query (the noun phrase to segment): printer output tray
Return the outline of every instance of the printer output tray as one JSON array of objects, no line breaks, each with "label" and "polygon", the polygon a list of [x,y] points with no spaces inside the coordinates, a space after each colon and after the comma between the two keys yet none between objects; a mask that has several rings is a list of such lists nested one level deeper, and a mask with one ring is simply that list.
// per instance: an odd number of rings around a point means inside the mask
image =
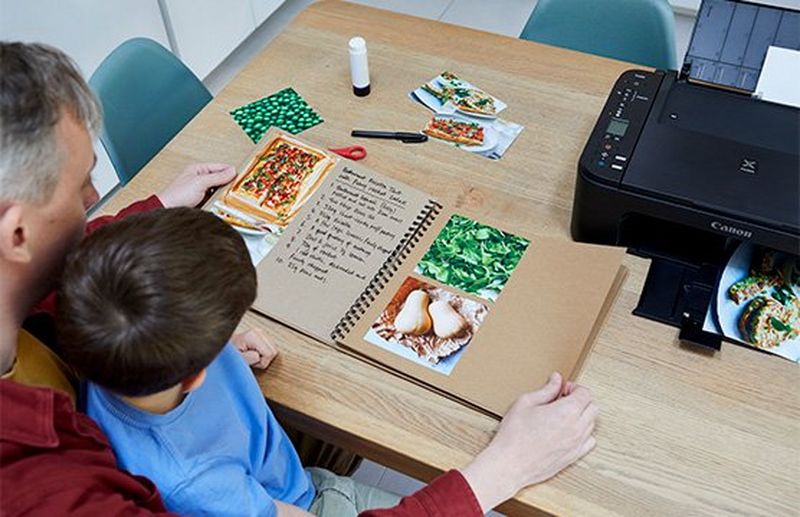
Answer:
[{"label": "printer output tray", "polygon": [[[717,350],[721,348],[721,336],[703,331],[705,317],[715,297],[721,273],[737,244],[734,240],[643,216],[629,216],[620,225],[619,243],[628,247],[629,253],[652,260],[637,307],[633,311],[635,315],[680,328],[679,339]],[[678,241],[681,245],[675,246]]]}]

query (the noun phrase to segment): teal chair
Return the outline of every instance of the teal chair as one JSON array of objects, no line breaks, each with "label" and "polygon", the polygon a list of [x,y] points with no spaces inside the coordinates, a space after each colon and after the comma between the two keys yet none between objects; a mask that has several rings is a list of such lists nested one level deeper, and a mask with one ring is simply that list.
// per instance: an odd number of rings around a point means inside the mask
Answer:
[{"label": "teal chair", "polygon": [[145,38],[135,38],[122,43],[104,59],[90,79],[89,84],[99,97],[104,113],[104,123],[101,135],[101,141],[108,154],[122,186],[134,177],[213,97],[199,79],[173,54],[156,42]]},{"label": "teal chair", "polygon": [[677,70],[678,65],[675,46],[674,25],[674,15],[667,0],[539,0],[519,38],[657,68]]}]

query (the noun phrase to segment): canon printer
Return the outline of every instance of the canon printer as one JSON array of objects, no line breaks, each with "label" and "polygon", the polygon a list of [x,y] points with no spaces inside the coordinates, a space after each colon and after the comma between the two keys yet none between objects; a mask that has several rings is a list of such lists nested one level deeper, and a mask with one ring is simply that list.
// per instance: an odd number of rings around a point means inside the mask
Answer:
[{"label": "canon printer", "polygon": [[625,246],[633,253],[653,259],[636,314],[680,327],[682,339],[719,349],[719,337],[702,332],[703,321],[721,270],[734,245],[743,240],[800,255],[800,109],[753,98],[752,94],[767,47],[772,44],[800,50],[800,12],[730,0],[703,0],[686,59],[681,71],[627,71],[617,80],[579,160],[571,226],[572,236],[577,241]]}]

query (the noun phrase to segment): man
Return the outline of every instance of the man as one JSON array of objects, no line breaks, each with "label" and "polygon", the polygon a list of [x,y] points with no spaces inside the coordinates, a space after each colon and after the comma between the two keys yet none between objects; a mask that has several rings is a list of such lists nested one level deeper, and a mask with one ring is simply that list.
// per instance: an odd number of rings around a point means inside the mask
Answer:
[{"label": "man", "polygon": [[[105,439],[90,419],[75,412],[73,405],[74,395],[70,374],[56,355],[20,326],[35,303],[52,290],[66,252],[78,242],[84,232],[85,210],[99,198],[89,176],[95,160],[89,131],[99,127],[100,116],[95,100],[71,63],[62,54],[43,47],[2,44],[0,51],[0,217],[0,373],[2,377],[0,391],[0,488],[4,513],[109,513],[122,512],[147,514],[164,511],[157,490],[149,481],[132,477],[118,470]],[[167,192],[165,203],[177,198],[175,184]],[[194,181],[176,189],[181,192],[198,188]]]},{"label": "man", "polygon": [[[0,43],[0,375],[0,503],[6,515],[29,514],[153,514],[165,510],[159,494],[151,482],[119,471],[109,445],[95,424],[73,408],[70,375],[58,357],[33,336],[22,329],[23,322],[34,306],[55,287],[66,253],[78,243],[85,230],[85,210],[98,199],[89,174],[95,162],[91,141],[100,121],[98,104],[72,63],[63,53],[45,46]],[[377,511],[372,515],[479,515],[507,499],[524,486],[547,479],[588,452],[594,445],[592,433],[598,409],[586,388],[572,386],[555,374],[544,388],[521,397],[509,411],[492,443],[465,468],[447,473],[416,494],[404,499],[397,508]],[[194,205],[201,200],[207,188],[230,181],[235,173],[229,168],[209,165],[190,168],[157,198],[145,202],[163,206]]]}]

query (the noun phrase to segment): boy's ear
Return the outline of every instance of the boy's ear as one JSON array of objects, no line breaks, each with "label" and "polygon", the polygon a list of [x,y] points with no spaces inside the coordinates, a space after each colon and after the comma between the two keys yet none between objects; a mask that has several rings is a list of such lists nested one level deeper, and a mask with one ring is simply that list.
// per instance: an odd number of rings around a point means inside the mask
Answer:
[{"label": "boy's ear", "polygon": [[20,263],[25,263],[30,262],[31,258],[27,230],[23,222],[23,215],[22,205],[13,203],[0,213],[0,258],[11,262]]},{"label": "boy's ear", "polygon": [[181,382],[181,390],[183,394],[188,393],[197,389],[202,385],[206,378],[207,369],[204,369],[199,372],[187,378]]}]

